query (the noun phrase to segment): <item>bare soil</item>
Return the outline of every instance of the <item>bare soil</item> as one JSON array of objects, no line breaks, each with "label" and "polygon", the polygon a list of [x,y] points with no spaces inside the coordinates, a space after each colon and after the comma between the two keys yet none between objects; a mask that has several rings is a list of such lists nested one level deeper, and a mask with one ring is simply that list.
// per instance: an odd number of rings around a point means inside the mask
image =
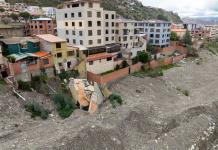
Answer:
[{"label": "bare soil", "polygon": [[[141,78],[130,76],[114,83],[110,87],[112,91],[121,95],[125,103],[114,110],[108,102],[105,103],[98,114],[89,115],[88,113],[81,110],[76,110],[70,118],[63,120],[58,117],[56,112],[54,111],[47,121],[43,121],[38,118],[34,120],[30,117],[29,113],[25,112],[21,103],[5,86],[0,86],[0,149],[46,149],[67,150],[71,149],[76,150],[166,150],[185,150],[189,149],[212,150],[218,149],[218,114],[218,56],[213,56],[207,51],[203,51],[199,53],[203,61],[199,64],[197,59],[187,59],[185,64],[180,64],[180,67],[173,68],[164,72],[164,76],[156,78]],[[51,101],[42,95],[27,93],[23,94],[31,100],[34,99],[43,104],[49,109],[54,110],[53,106]],[[189,96],[185,96],[179,89],[189,91]]]}]

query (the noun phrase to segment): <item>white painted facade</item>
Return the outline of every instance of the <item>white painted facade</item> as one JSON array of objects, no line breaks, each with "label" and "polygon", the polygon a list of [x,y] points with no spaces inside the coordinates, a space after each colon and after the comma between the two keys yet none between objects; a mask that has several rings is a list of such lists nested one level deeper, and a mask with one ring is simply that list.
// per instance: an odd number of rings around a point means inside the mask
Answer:
[{"label": "white painted facade", "polygon": [[108,71],[114,70],[114,61],[112,57],[112,59],[108,61],[106,57],[105,59],[100,59],[93,61],[87,61],[86,64],[87,71],[91,72],[95,74],[99,74],[104,73]]},{"label": "white painted facade", "polygon": [[[114,39],[115,31],[115,12],[113,11],[105,11],[100,7],[100,3],[98,2],[78,1],[74,1],[76,2],[67,2],[65,3],[63,8],[61,9],[57,9],[56,17],[57,21],[57,32],[58,36],[67,40],[70,45],[82,45],[88,48],[92,47],[103,46],[107,44],[115,43],[115,37]],[[104,27],[106,23],[108,23],[108,27]],[[107,19],[106,15],[108,15]]]},{"label": "white painted facade", "polygon": [[40,8],[42,9],[43,16],[44,15],[51,18],[55,18],[56,16],[56,8],[54,7],[44,7]]}]

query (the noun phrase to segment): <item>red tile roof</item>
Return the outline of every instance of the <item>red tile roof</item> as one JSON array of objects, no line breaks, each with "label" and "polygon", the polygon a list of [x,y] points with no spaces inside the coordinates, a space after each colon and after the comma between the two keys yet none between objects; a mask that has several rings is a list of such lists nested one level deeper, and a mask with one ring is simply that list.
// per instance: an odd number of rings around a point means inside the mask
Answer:
[{"label": "red tile roof", "polygon": [[113,55],[108,53],[101,53],[97,54],[91,55],[87,57],[87,61],[93,61],[101,59],[110,58],[108,57],[113,57]]},{"label": "red tile roof", "polygon": [[49,53],[48,52],[40,51],[35,53],[34,54],[40,57],[44,57],[48,55]]}]

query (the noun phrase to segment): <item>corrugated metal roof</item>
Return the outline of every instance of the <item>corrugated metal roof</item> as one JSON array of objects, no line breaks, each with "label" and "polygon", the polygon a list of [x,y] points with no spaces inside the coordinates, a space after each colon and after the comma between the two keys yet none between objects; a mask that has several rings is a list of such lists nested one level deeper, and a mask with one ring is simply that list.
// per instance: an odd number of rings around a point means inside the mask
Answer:
[{"label": "corrugated metal roof", "polygon": [[18,61],[28,57],[39,57],[37,55],[30,53],[20,53],[16,54],[12,54],[8,56],[13,57],[17,60],[15,61]]}]

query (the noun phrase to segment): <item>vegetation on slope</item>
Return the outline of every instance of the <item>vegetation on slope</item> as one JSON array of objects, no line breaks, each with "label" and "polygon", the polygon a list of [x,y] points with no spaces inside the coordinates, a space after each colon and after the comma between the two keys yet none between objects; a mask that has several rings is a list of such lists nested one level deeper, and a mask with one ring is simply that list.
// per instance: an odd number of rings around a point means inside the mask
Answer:
[{"label": "vegetation on slope", "polygon": [[[117,13],[125,18],[130,19],[141,20],[150,19],[154,19],[167,20],[176,22],[180,22],[181,20],[179,16],[175,13],[158,8],[156,8],[144,6],[143,5],[140,1],[136,0],[102,0],[102,5],[104,9],[108,10],[112,10],[117,12]],[[18,2],[22,2],[26,3],[30,5],[47,6],[56,6],[67,0],[22,0],[5,0],[12,4]]]}]

